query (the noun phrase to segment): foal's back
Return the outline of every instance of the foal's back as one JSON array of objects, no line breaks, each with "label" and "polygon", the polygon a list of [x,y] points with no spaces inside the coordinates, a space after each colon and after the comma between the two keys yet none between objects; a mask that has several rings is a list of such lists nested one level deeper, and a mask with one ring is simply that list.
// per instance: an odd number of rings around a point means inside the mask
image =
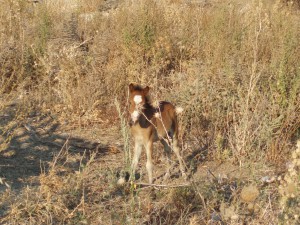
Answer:
[{"label": "foal's back", "polygon": [[177,138],[178,128],[175,106],[169,102],[163,101],[159,103],[159,107],[154,107],[148,103],[143,106],[142,114],[135,123],[132,124],[131,128],[134,135],[142,135],[142,132],[149,136],[149,139],[153,139],[153,141],[160,139]]},{"label": "foal's back", "polygon": [[178,127],[175,106],[168,102],[163,101],[159,103],[159,107],[157,108],[156,109],[156,113],[154,117],[157,133],[159,137],[164,138],[174,138],[175,135],[177,139]]}]

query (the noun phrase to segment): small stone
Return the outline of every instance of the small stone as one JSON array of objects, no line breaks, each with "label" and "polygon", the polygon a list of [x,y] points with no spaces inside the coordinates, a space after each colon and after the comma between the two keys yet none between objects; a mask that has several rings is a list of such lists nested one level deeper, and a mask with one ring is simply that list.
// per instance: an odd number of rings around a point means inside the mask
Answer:
[{"label": "small stone", "polygon": [[254,202],[258,196],[259,195],[259,191],[256,186],[252,185],[250,185],[245,187],[244,187],[241,192],[240,196],[242,200],[242,201],[247,202]]},{"label": "small stone", "polygon": [[125,179],[126,178],[122,177],[118,179],[117,184],[120,185],[124,185],[125,181]]},{"label": "small stone", "polygon": [[289,183],[288,183],[285,189],[286,193],[291,195],[295,195],[297,192],[297,185],[296,187],[295,183],[291,182]]}]

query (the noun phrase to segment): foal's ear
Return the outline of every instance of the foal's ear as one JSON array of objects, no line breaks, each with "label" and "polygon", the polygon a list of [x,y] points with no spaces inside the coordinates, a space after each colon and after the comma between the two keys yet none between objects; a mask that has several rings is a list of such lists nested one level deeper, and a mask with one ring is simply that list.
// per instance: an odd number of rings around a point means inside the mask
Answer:
[{"label": "foal's ear", "polygon": [[134,84],[132,83],[130,83],[129,88],[129,89],[131,93],[134,89]]},{"label": "foal's ear", "polygon": [[144,95],[147,95],[150,89],[149,86],[146,86],[143,90]]}]

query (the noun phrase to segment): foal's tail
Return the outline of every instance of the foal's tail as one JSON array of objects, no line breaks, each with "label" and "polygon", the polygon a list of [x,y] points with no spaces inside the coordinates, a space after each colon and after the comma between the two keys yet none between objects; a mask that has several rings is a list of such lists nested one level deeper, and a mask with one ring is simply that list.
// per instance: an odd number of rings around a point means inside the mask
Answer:
[{"label": "foal's tail", "polygon": [[177,107],[176,106],[175,111],[177,115],[181,114],[184,110],[182,107]]},{"label": "foal's tail", "polygon": [[177,117],[185,110],[181,107],[175,107],[175,114],[173,120],[173,124],[172,124],[173,126],[174,136],[177,140],[178,138],[179,131],[179,127],[178,118]]}]

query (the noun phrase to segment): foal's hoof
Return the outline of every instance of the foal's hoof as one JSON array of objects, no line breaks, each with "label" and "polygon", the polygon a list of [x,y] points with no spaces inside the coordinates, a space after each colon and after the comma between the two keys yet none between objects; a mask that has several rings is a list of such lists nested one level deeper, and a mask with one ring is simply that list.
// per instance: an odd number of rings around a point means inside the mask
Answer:
[{"label": "foal's hoof", "polygon": [[183,176],[184,180],[188,180],[188,177],[186,173],[184,172],[182,172],[182,178]]},{"label": "foal's hoof", "polygon": [[164,176],[163,180],[166,181],[166,180],[170,179],[170,173],[168,171]]}]

